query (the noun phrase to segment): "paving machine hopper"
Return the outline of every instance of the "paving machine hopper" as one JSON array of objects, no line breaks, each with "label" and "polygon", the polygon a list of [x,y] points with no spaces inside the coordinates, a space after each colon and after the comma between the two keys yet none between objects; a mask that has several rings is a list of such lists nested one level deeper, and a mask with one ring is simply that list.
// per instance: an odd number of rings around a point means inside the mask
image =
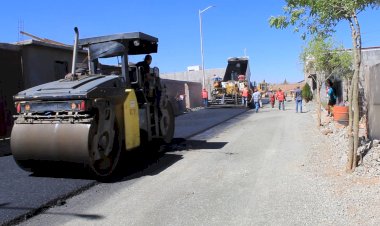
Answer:
[{"label": "paving machine hopper", "polygon": [[211,90],[211,105],[241,105],[242,101],[242,92],[245,87],[250,88],[250,76],[249,59],[246,57],[240,57],[238,58],[229,58],[228,63],[225,74],[223,80],[217,80],[213,82],[213,86]]},{"label": "paving machine hopper", "polygon": [[[166,94],[165,87],[161,86],[158,68],[154,68],[149,71],[128,62],[128,55],[157,53],[158,39],[140,32],[112,35],[83,39],[79,39],[79,33],[76,27],[76,32],[72,66],[72,72],[63,79],[31,88],[21,92],[14,96],[15,104],[18,112],[11,135],[11,147],[14,158],[20,167],[29,171],[35,171],[40,170],[41,163],[78,163],[89,167],[96,176],[105,177],[111,175],[119,161],[122,152],[128,151],[139,147],[143,141],[157,139],[170,142],[174,134],[174,116],[172,106]],[[99,58],[120,57],[121,64],[113,67],[114,72],[108,74],[102,69]],[[88,51],[88,64],[76,64],[76,56],[79,48]]]}]

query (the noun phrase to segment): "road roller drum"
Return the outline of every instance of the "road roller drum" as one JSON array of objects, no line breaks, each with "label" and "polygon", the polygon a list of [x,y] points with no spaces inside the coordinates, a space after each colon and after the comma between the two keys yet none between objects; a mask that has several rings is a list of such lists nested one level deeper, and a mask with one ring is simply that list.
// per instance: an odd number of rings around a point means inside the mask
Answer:
[{"label": "road roller drum", "polygon": [[14,158],[19,162],[30,160],[64,161],[88,164],[90,161],[89,141],[91,140],[90,135],[90,124],[15,124],[12,131],[11,138],[11,147]]}]

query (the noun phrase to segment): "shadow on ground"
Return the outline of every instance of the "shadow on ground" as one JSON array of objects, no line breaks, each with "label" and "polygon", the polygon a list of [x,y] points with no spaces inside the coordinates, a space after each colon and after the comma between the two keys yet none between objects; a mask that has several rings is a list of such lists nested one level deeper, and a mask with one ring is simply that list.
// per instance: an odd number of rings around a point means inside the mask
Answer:
[{"label": "shadow on ground", "polygon": [[116,183],[116,182],[139,178],[145,176],[152,176],[158,174],[182,159],[183,157],[180,151],[190,151],[206,149],[209,150],[218,150],[223,148],[228,142],[209,142],[202,140],[188,140],[181,138],[176,138],[169,144],[165,144],[154,142],[149,145],[144,146],[143,149],[140,149],[123,153],[119,164],[113,176],[107,179],[97,178],[89,172],[91,171],[82,165],[63,163],[41,163],[41,170],[30,175],[36,177],[67,178],[74,179],[91,179],[106,183]]},{"label": "shadow on ground", "polygon": [[183,138],[174,138],[170,145],[165,145],[161,146],[161,148],[164,152],[168,153],[178,151],[190,151],[206,149],[209,150],[221,150],[224,146],[228,144],[228,142],[209,142],[205,140],[187,140]]},{"label": "shadow on ground", "polygon": [[[7,210],[25,211],[29,211],[31,212],[31,216],[42,212],[48,208],[48,207],[38,209],[31,207],[22,207],[10,205],[12,204],[8,202],[6,203],[0,203],[0,209]],[[77,217],[86,219],[91,220],[99,220],[104,218],[104,216],[96,214],[88,214],[70,213],[66,213],[44,212],[44,214],[54,215],[69,216]],[[5,225],[11,225],[17,223],[21,219],[16,219],[14,220],[6,223]],[[65,203],[64,201],[61,205],[62,205],[66,204]],[[28,218],[28,215],[23,217]]]}]

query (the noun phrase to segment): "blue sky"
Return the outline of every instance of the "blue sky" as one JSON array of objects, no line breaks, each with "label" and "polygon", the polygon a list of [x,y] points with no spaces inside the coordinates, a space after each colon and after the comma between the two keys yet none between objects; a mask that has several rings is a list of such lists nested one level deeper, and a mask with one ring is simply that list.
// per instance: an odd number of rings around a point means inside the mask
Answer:
[{"label": "blue sky", "polygon": [[[160,67],[161,72],[169,72],[184,71],[189,65],[197,65],[201,64],[198,11],[210,5],[216,6],[203,14],[205,68],[224,68],[228,57],[243,56],[245,47],[251,60],[251,69],[254,80],[259,81],[265,79],[270,82],[282,82],[285,78],[289,81],[299,81],[303,79],[302,66],[299,60],[299,54],[304,43],[300,38],[300,34],[292,34],[292,29],[286,30],[278,30],[270,28],[268,24],[268,18],[272,15],[279,15],[284,4],[282,0],[268,0],[264,1],[254,0],[141,0],[102,1],[98,0],[86,1],[23,1],[2,1],[0,42],[14,42],[18,40],[18,21],[22,20],[24,24],[24,30],[38,36],[70,44],[73,44],[73,27],[78,25],[81,37],[88,37],[116,33],[139,31],[147,33],[159,38],[159,53],[153,55],[154,59],[153,64]],[[364,46],[380,46],[380,11],[369,10],[360,16],[362,27]],[[351,44],[348,23],[342,22],[338,27],[336,40],[342,43],[349,48]],[[142,59],[142,56],[131,59],[135,61]]]}]

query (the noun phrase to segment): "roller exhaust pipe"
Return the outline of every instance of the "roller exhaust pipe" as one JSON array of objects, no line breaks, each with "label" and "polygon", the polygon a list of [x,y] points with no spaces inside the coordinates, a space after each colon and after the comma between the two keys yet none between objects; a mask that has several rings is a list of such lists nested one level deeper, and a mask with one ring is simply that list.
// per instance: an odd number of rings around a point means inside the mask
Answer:
[{"label": "roller exhaust pipe", "polygon": [[75,73],[77,60],[78,43],[79,37],[79,31],[77,27],[74,28],[75,33],[75,37],[74,41],[73,52],[72,69],[71,72],[73,77],[75,78],[77,77]]}]

